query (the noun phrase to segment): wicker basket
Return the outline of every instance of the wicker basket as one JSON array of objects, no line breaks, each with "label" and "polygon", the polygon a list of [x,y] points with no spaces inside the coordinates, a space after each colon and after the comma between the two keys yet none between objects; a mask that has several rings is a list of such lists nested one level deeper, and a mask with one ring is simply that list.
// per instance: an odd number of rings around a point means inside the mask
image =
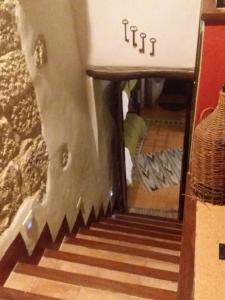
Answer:
[{"label": "wicker basket", "polygon": [[220,93],[219,102],[215,110],[197,126],[194,133],[191,160],[191,191],[200,201],[207,202],[218,205],[225,205],[225,85]]}]

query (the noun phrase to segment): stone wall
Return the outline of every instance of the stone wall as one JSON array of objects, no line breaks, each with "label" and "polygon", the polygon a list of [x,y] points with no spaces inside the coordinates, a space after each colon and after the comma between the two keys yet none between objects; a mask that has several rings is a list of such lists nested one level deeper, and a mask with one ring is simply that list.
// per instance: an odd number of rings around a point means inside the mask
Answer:
[{"label": "stone wall", "polygon": [[[0,3],[0,235],[9,227],[17,211],[26,198],[30,197],[41,203],[46,193],[46,187],[48,163],[48,155],[46,145],[41,130],[41,122],[37,102],[35,89],[30,75],[27,66],[21,47],[20,39],[18,34],[15,13],[15,9],[16,1],[11,1],[1,0]],[[43,53],[37,50],[37,66],[41,65]],[[44,62],[47,62],[45,57]]]},{"label": "stone wall", "polygon": [[[82,43],[80,39],[80,29],[79,14],[82,13],[84,27],[88,37],[87,14],[86,0],[40,0],[36,1],[26,0],[0,0],[0,26],[1,30],[0,41],[1,48],[0,67],[0,126],[1,130],[0,149],[0,214],[1,225],[0,246],[0,260],[20,232],[30,255],[47,223],[54,241],[66,215],[67,222],[71,231],[78,215],[81,210],[86,222],[93,208],[97,216],[102,205],[106,211],[111,197],[111,193],[114,183],[111,154],[112,142],[112,122],[107,111],[107,107],[101,94],[96,97],[93,79],[86,76],[85,65],[87,58],[81,55]],[[89,45],[85,43],[86,56],[90,52]],[[30,229],[26,227],[27,221],[33,221]]]}]

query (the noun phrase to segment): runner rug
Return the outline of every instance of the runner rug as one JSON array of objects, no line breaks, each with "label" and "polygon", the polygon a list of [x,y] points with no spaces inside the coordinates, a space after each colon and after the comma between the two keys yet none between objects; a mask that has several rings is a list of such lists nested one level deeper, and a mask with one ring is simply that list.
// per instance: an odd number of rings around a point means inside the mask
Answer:
[{"label": "runner rug", "polygon": [[169,149],[154,153],[145,153],[147,154],[140,153],[136,155],[134,160],[135,170],[136,175],[142,186],[148,191],[152,192],[157,190],[175,185],[179,185],[181,177],[181,171],[183,151],[180,147],[179,149]]}]

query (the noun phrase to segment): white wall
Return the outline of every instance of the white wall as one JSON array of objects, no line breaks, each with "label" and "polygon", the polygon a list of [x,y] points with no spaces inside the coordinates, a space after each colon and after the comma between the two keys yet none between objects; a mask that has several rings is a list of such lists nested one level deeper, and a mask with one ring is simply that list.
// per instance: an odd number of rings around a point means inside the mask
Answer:
[{"label": "white wall", "polygon": [[[17,18],[18,30],[27,65],[35,90],[42,123],[42,133],[46,143],[49,156],[49,165],[47,183],[47,191],[44,203],[37,203],[36,199],[25,199],[10,227],[0,236],[0,259],[19,232],[21,232],[29,252],[33,250],[46,222],[48,222],[52,236],[55,238],[66,214],[70,228],[72,228],[79,212],[78,201],[82,196],[84,218],[87,219],[93,206],[97,214],[102,203],[106,209],[109,198],[107,193],[110,189],[110,183],[103,185],[101,180],[104,175],[104,182],[109,179],[111,174],[107,164],[108,155],[103,164],[97,153],[98,133],[93,86],[92,81],[88,81],[81,59],[77,35],[80,27],[76,27],[75,16],[72,4],[78,4],[71,0],[40,0],[36,1],[24,0],[19,0],[17,8]],[[41,33],[47,44],[48,62],[38,70],[35,62],[34,51],[37,38]],[[32,208],[35,227],[29,235],[24,228],[23,223]],[[62,151],[66,145],[68,147],[69,159],[67,166],[62,169]],[[103,150],[107,151],[107,140]]]},{"label": "white wall", "polygon": [[[90,29],[90,41],[91,49],[89,55],[89,64],[95,66],[125,66],[145,68],[152,67],[175,68],[194,68],[195,64],[198,31],[199,21],[200,5],[201,0],[165,0],[167,1],[151,0],[87,0]],[[125,18],[129,20],[131,25],[135,25],[139,28],[139,32],[145,32],[148,36],[147,44],[150,45],[149,38],[154,36],[157,40],[156,50],[156,54],[153,58],[149,54],[150,50],[148,46],[146,54],[140,54],[137,48],[133,48],[132,43],[126,43],[124,40],[124,26],[121,21]],[[130,29],[129,31],[129,37],[131,41]]]}]

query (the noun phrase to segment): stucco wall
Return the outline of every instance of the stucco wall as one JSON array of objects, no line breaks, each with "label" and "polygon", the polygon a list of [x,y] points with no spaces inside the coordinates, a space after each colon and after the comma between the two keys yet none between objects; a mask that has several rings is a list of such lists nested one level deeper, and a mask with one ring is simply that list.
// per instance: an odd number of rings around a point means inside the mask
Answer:
[{"label": "stucco wall", "polygon": [[[72,5],[77,4],[71,0],[40,0],[36,1],[24,0],[13,1],[9,0],[1,0],[0,4],[16,2],[16,10],[11,13],[16,16],[17,28],[12,24],[9,30],[18,32],[18,38],[12,38],[12,47],[7,43],[5,52],[15,53],[14,48],[18,49],[19,57],[15,56],[9,66],[13,72],[21,67],[26,76],[22,75],[16,77],[15,86],[12,86],[12,92],[16,91],[17,83],[23,85],[25,98],[29,96],[24,78],[28,78],[29,86],[35,96],[27,99],[32,102],[22,106],[19,112],[22,116],[22,120],[26,122],[28,114],[25,107],[29,108],[34,106],[38,121],[34,118],[35,124],[34,128],[35,135],[32,141],[23,150],[27,151],[34,146],[33,154],[38,156],[36,160],[31,157],[29,168],[35,167],[42,154],[47,160],[47,166],[40,169],[47,174],[47,184],[45,196],[39,201],[37,195],[30,197],[23,196],[17,207],[17,212],[14,218],[10,219],[10,227],[0,235],[0,258],[18,233],[21,232],[30,253],[31,253],[47,220],[53,237],[55,238],[66,214],[70,228],[72,228],[79,210],[78,200],[82,198],[84,217],[87,218],[93,205],[97,214],[102,202],[106,208],[109,198],[106,191],[109,187],[110,183],[105,187],[101,184],[102,176],[110,180],[107,173],[108,167],[107,163],[108,155],[103,162],[99,156],[98,143],[98,134],[96,110],[94,98],[93,82],[86,78],[80,55],[77,34],[78,29],[75,20],[75,14]],[[29,233],[24,228],[23,223],[31,209],[33,213],[33,227]],[[16,155],[22,151],[15,145],[8,160],[4,168],[8,168]],[[33,182],[35,174],[30,172],[23,182],[25,186]],[[42,144],[47,146],[47,152],[43,154],[38,152],[38,149],[43,150]],[[1,113],[2,123],[7,130],[5,116]],[[3,63],[8,61],[8,56],[2,51]],[[7,72],[7,80],[15,79]],[[0,29],[3,34],[4,24],[0,23]],[[0,102],[2,103],[4,95],[0,92]],[[41,147],[36,149],[36,139]],[[46,177],[38,174],[38,179]],[[0,76],[5,69],[3,64]],[[12,117],[11,126],[16,118]],[[13,99],[9,98],[9,103],[12,104]],[[0,185],[4,182],[0,176]],[[20,128],[15,123],[16,131]],[[11,201],[16,201],[13,194]],[[7,136],[13,136],[10,131]],[[1,146],[0,153],[4,150]],[[19,139],[19,147],[22,143]],[[15,137],[13,141],[18,142]],[[104,147],[107,148],[107,141]]]},{"label": "stucco wall", "polygon": [[214,206],[210,204],[205,204],[198,202],[197,207],[196,239],[195,276],[195,300],[200,300],[204,299],[213,300],[221,300],[225,299],[225,284],[224,280],[225,276],[225,263],[223,260],[219,260],[219,243],[225,243],[224,227],[225,229],[225,207]]},{"label": "stucco wall", "polygon": [[[200,300],[204,299],[213,300],[221,300],[225,299],[225,261],[219,260],[219,243],[225,243],[225,235],[224,231],[225,225],[225,207],[197,202],[196,222],[195,273],[195,300]],[[225,25],[206,25],[204,29],[200,76],[196,108],[196,123],[199,123],[201,114],[204,109],[208,107],[215,107],[218,102],[219,92],[225,81],[225,58],[224,54],[225,36]]]},{"label": "stucco wall", "polygon": [[[87,0],[89,22],[90,32],[89,36],[91,48],[88,63],[93,66],[134,67],[146,68],[151,67],[176,68],[188,68],[193,69],[195,66],[195,61],[197,44],[199,21],[200,6],[201,0],[169,0],[165,1],[151,0]],[[132,35],[130,29],[132,25],[138,26],[137,39],[138,46],[135,49],[132,44]],[[145,51],[144,55],[138,52],[141,47],[141,40],[139,36],[141,32],[147,33]],[[157,39],[155,56],[150,56],[151,49],[149,40],[152,36]],[[129,43],[125,42],[124,31],[123,19],[129,20],[128,29],[128,33]]]}]

